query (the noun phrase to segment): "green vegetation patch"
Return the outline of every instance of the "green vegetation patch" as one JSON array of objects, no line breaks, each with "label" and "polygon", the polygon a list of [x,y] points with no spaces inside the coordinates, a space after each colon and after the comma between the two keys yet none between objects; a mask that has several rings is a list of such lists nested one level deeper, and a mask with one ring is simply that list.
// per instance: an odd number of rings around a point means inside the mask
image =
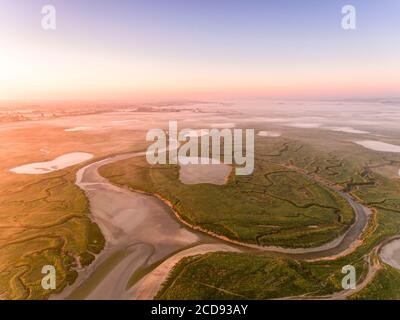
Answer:
[{"label": "green vegetation patch", "polygon": [[268,299],[307,295],[322,295],[339,289],[340,280],[328,274],[336,272],[332,266],[321,264],[314,265],[289,259],[248,254],[218,252],[186,258],[182,259],[175,267],[155,298],[160,299]]},{"label": "green vegetation patch", "polygon": [[365,289],[355,295],[351,296],[351,299],[356,299],[379,300],[389,300],[393,299],[398,300],[400,299],[400,271],[393,268],[389,266],[385,265],[385,267],[379,270],[375,276],[371,283],[369,283]]},{"label": "green vegetation patch", "polygon": [[[14,177],[15,182],[5,185],[0,195],[0,216],[2,223],[2,237],[0,241],[0,298],[5,299],[46,299],[52,293],[60,291],[75,280],[77,276],[76,267],[89,265],[96,254],[100,252],[104,246],[105,241],[97,225],[91,221],[88,215],[88,203],[83,193],[75,184],[75,172],[71,169],[57,172],[44,176],[27,176],[23,175]],[[53,265],[56,270],[56,290],[44,290],[41,285],[41,281],[44,276],[41,272],[44,265]]]},{"label": "green vegetation patch", "polygon": [[252,176],[236,176],[232,173],[225,185],[202,184],[186,185],[179,181],[179,167],[174,165],[154,166],[149,165],[144,158],[133,158],[104,166],[99,169],[101,174],[116,184],[151,193],[156,193],[169,200],[182,219],[190,223],[232,239],[260,245],[276,245],[295,248],[302,247],[314,247],[330,241],[345,231],[354,220],[353,211],[349,204],[336,193],[322,186],[303,174],[266,161],[258,161]]}]

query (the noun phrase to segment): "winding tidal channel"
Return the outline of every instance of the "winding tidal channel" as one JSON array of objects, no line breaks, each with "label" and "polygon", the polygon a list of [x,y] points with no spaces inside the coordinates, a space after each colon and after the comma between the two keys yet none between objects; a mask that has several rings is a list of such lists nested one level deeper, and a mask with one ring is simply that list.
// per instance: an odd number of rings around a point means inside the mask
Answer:
[{"label": "winding tidal channel", "polygon": [[90,203],[91,217],[100,228],[106,240],[106,246],[91,265],[79,271],[79,275],[74,284],[68,287],[60,294],[54,295],[52,299],[152,299],[157,292],[173,266],[183,257],[215,251],[242,251],[266,254],[288,256],[299,259],[332,259],[356,246],[360,235],[368,223],[369,209],[354,201],[348,194],[334,190],[350,203],[355,213],[355,222],[343,235],[324,245],[316,248],[290,249],[275,247],[261,247],[230,241],[212,234],[208,234],[185,225],[178,220],[169,206],[157,197],[115,186],[99,174],[98,170],[101,166],[134,157],[145,156],[145,151],[114,156],[90,164],[80,169],[76,175],[76,183],[85,193]]}]

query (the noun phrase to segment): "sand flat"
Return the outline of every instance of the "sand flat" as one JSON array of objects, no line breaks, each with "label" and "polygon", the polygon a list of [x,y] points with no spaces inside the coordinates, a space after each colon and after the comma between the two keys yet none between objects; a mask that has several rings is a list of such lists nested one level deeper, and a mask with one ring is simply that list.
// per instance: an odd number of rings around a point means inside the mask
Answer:
[{"label": "sand flat", "polygon": [[234,128],[236,126],[235,123],[215,123],[210,125],[212,126],[210,127],[215,128],[222,129],[226,128],[230,129],[228,128]]},{"label": "sand flat", "polygon": [[179,172],[179,178],[182,183],[188,185],[206,183],[218,185],[222,185],[225,184],[228,177],[233,167],[223,163],[221,163],[217,159],[213,159],[214,163],[211,163],[211,159],[207,158],[187,157],[180,157],[179,160],[180,169]]},{"label": "sand flat", "polygon": [[317,128],[321,127],[322,124],[320,123],[292,123],[288,124],[285,124],[288,126],[298,128]]},{"label": "sand flat", "polygon": [[71,132],[84,131],[92,129],[94,127],[86,126],[78,126],[76,127],[68,128],[63,131],[67,132]]},{"label": "sand flat", "polygon": [[382,248],[380,252],[380,257],[382,260],[384,262],[395,268],[400,270],[400,239],[398,239],[390,242],[384,246]]},{"label": "sand flat", "polygon": [[[54,297],[56,299],[127,299],[127,284],[133,273],[142,267],[160,260],[176,251],[199,242],[200,238],[193,232],[186,229],[171,215],[170,208],[157,198],[153,196],[119,187],[110,183],[97,172],[98,168],[104,165],[133,157],[145,156],[145,151],[114,156],[92,163],[78,170],[76,177],[76,183],[85,193],[89,200],[92,220],[99,226],[106,240],[106,246],[89,267],[81,271],[76,282]],[[124,258],[118,262],[113,264],[111,257],[120,252],[124,252]],[[96,271],[107,267],[108,273],[100,277],[96,275]]]},{"label": "sand flat", "polygon": [[282,134],[280,132],[272,131],[259,131],[258,134],[258,136],[265,137],[280,137]]},{"label": "sand flat", "polygon": [[371,150],[383,152],[387,152],[400,153],[400,146],[387,143],[379,141],[371,140],[363,140],[359,141],[355,141],[353,142],[364,147]]},{"label": "sand flat", "polygon": [[128,123],[128,124],[132,122],[137,122],[140,120],[134,119],[127,119],[125,120],[114,120],[110,122],[113,124],[124,124]]},{"label": "sand flat", "polygon": [[369,134],[370,132],[362,130],[358,130],[351,127],[330,127],[326,129],[338,132],[350,133],[359,134]]},{"label": "sand flat", "polygon": [[256,117],[246,118],[242,119],[242,121],[259,122],[264,122],[277,123],[281,123],[288,122],[292,119],[288,118],[281,118],[263,117],[260,116]]},{"label": "sand flat", "polygon": [[89,153],[79,152],[75,152],[71,153],[68,153],[49,161],[32,163],[20,166],[10,169],[10,171],[19,174],[45,174],[51,172],[69,167],[75,165],[93,158],[93,155]]}]

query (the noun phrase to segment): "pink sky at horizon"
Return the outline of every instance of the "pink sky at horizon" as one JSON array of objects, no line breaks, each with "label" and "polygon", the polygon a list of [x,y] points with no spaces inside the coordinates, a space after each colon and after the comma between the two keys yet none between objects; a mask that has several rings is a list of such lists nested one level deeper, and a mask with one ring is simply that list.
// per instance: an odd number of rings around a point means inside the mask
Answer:
[{"label": "pink sky at horizon", "polygon": [[[178,0],[171,1],[171,8],[156,0],[149,3],[141,1],[122,1],[115,7],[105,1],[99,1],[95,11],[90,5],[73,0],[67,4],[55,0],[58,28],[54,31],[43,31],[40,26],[41,1],[17,2],[4,0],[0,7],[0,99],[33,100],[84,99],[101,100],[162,99],[232,99],[246,97],[287,98],[383,98],[400,97],[400,45],[392,40],[400,24],[392,24],[395,18],[385,14],[395,8],[379,8],[363,3],[362,13],[369,17],[385,15],[385,20],[368,20],[368,25],[361,24],[353,33],[340,30],[340,6],[334,3],[315,6],[321,17],[315,17],[313,12],[289,0],[265,2],[255,0],[252,6],[222,1],[219,5],[208,1],[193,2],[185,8]],[[292,19],[297,23],[278,24],[283,18]]]}]

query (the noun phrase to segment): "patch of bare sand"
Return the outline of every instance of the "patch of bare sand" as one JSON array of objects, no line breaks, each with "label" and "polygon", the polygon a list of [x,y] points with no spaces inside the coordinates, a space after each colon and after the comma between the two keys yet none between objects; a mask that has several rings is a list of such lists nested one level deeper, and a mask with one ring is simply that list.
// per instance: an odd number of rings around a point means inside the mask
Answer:
[{"label": "patch of bare sand", "polygon": [[[126,285],[131,275],[140,267],[149,265],[164,258],[174,252],[194,244],[199,241],[199,237],[194,233],[188,230],[175,220],[168,207],[155,197],[121,188],[110,183],[98,173],[97,169],[103,165],[136,156],[144,156],[144,152],[128,154],[113,157],[93,163],[83,168],[78,171],[76,184],[83,189],[89,200],[92,220],[99,226],[106,240],[106,248],[100,254],[89,268],[80,272],[78,279],[73,285],[65,289],[62,294],[53,297],[57,299],[68,298],[113,299],[124,299],[126,295]],[[119,263],[108,266],[111,257],[120,252],[128,253]],[[94,276],[95,272],[101,269],[110,269],[104,277]],[[109,291],[103,289],[109,287]]]},{"label": "patch of bare sand", "polygon": [[137,300],[147,300],[152,299],[156,295],[160,288],[162,284],[167,278],[170,272],[175,265],[182,259],[186,257],[198,255],[207,253],[220,251],[239,252],[239,250],[228,245],[218,244],[204,244],[180,252],[165,261],[139,281],[139,282],[132,287],[131,292],[130,298]]},{"label": "patch of bare sand", "polygon": [[364,140],[360,141],[355,141],[353,142],[364,147],[371,150],[382,152],[387,152],[400,153],[400,146],[387,143],[379,141],[369,140]]},{"label": "patch of bare sand", "polygon": [[390,242],[382,247],[380,253],[380,257],[382,261],[391,266],[395,268],[400,270],[400,239],[397,239]]},{"label": "patch of bare sand", "polygon": [[52,160],[43,162],[39,162],[27,164],[10,169],[11,172],[19,174],[45,174],[51,172],[69,167],[75,165],[93,158],[93,154],[82,152],[74,152],[72,153],[68,153],[58,157]]},{"label": "patch of bare sand", "polygon": [[[219,185],[225,184],[232,170],[232,166],[225,164],[221,163],[215,159],[204,158],[190,157],[180,157],[179,160],[180,169],[179,172],[179,178],[182,183],[188,185],[204,183]],[[209,163],[213,161],[216,163]]]}]

